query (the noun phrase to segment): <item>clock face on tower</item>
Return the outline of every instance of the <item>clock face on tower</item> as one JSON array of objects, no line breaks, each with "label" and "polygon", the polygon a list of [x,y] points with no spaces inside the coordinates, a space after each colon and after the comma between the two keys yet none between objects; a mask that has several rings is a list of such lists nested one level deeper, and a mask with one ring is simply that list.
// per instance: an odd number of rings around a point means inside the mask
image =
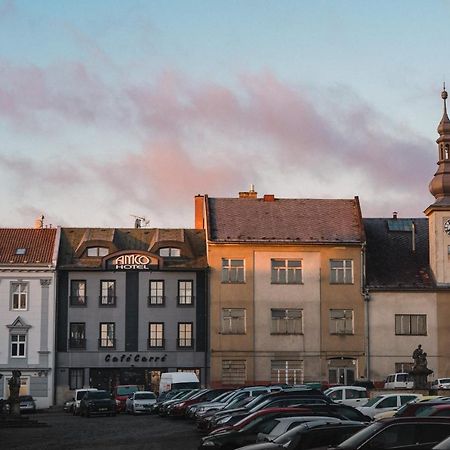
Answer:
[{"label": "clock face on tower", "polygon": [[444,231],[448,234],[446,235],[450,235],[450,219],[449,219],[444,222]]}]

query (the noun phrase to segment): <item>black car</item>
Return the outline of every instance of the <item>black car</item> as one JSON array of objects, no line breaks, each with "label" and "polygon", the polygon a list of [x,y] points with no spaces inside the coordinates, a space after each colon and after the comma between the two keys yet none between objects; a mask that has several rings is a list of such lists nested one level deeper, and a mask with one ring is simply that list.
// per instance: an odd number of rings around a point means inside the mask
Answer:
[{"label": "black car", "polygon": [[112,397],[111,393],[106,391],[98,390],[96,391],[87,391],[81,400],[79,410],[81,416],[88,417],[92,415],[103,415],[116,416],[116,405],[115,401]]},{"label": "black car", "polygon": [[335,445],[345,440],[351,436],[367,427],[366,423],[350,421],[343,421],[340,423],[327,423],[325,419],[319,421],[307,422],[293,428],[289,431],[277,437],[273,441],[249,445],[244,447],[240,447],[240,450],[276,450],[280,449],[287,450],[302,450],[322,448],[326,448],[330,445]]}]

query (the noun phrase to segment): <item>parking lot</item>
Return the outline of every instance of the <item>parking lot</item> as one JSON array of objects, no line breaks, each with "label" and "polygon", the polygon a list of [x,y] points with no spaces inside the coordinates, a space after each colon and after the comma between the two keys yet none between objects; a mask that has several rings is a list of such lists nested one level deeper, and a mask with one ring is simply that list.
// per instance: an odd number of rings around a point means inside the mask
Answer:
[{"label": "parking lot", "polygon": [[168,419],[163,419],[156,415],[136,416],[121,414],[114,417],[100,417],[84,418],[65,413],[61,410],[52,412],[39,412],[31,417],[49,425],[47,427],[31,428],[10,428],[0,429],[0,448],[5,449],[59,449],[140,449],[163,450],[174,449],[192,450],[197,449],[200,438],[193,424],[184,420]]}]

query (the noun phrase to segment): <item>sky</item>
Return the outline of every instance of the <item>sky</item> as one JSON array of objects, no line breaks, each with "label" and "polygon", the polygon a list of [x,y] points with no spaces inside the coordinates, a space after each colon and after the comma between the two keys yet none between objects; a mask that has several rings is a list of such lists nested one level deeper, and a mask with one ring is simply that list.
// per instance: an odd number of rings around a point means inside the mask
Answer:
[{"label": "sky", "polygon": [[450,18],[450,0],[419,1],[408,0],[365,2],[358,0],[257,0],[0,0],[0,227],[30,227],[42,213],[48,226],[133,227],[135,216],[145,217],[151,227],[194,227],[194,196],[235,197],[253,184],[258,195],[273,194],[278,198],[352,198],[359,195],[363,217],[388,217],[396,210],[400,217],[423,217],[423,210],[434,201],[427,187],[437,168],[437,127],[444,107],[440,96],[443,82],[450,79],[446,32]]}]

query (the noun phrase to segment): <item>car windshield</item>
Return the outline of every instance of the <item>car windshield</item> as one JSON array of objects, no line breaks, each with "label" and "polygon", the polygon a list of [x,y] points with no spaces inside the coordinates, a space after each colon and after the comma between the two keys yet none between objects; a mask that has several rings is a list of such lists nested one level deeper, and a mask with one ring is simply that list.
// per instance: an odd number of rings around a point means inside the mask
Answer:
[{"label": "car windshield", "polygon": [[88,391],[86,394],[85,398],[92,399],[110,399],[111,397],[110,393],[106,391]]},{"label": "car windshield", "polygon": [[441,384],[446,383],[450,383],[450,378],[441,378],[443,379],[439,379],[439,383]]},{"label": "car windshield", "polygon": [[137,386],[121,386],[123,387],[118,387],[116,393],[121,396],[128,395],[135,392],[139,390]]},{"label": "car windshield", "polygon": [[384,396],[376,396],[371,399],[363,405],[361,406],[368,407],[375,405],[379,400],[380,400],[384,398]]},{"label": "car windshield", "polygon": [[145,393],[136,393],[134,398],[137,399],[141,400],[142,399],[156,399],[156,397],[154,393],[147,392]]},{"label": "car windshield", "polygon": [[375,434],[379,430],[383,427],[383,423],[379,422],[376,422],[361,430],[340,444],[335,448],[340,449],[352,449],[356,448],[368,438]]}]

